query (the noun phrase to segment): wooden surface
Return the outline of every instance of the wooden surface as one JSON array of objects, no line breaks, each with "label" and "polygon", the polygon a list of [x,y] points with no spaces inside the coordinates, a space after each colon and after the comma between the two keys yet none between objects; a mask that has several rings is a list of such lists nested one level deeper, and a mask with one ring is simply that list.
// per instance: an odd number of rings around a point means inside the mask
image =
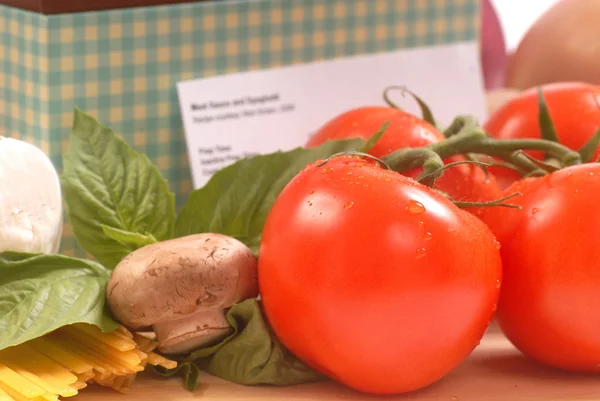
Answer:
[{"label": "wooden surface", "polygon": [[364,401],[559,401],[600,400],[600,376],[568,374],[540,366],[521,355],[502,335],[497,329],[493,328],[484,338],[481,344],[463,364],[439,382],[423,390],[402,396],[377,397],[361,394],[331,382],[279,388],[265,387],[247,387],[231,384],[217,378],[206,376],[201,377],[202,385],[196,394],[191,394],[181,388],[181,382],[177,379],[163,379],[148,375],[139,378],[130,394],[126,395],[118,395],[113,392],[93,386],[83,390],[79,396],[68,399],[75,401],[192,401],[200,400],[239,401],[281,401],[336,400]]}]

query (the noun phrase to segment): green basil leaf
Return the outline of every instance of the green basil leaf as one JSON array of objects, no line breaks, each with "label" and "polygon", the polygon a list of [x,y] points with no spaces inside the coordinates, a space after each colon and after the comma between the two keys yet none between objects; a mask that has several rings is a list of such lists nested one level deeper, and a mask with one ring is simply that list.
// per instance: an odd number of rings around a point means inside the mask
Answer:
[{"label": "green basil leaf", "polygon": [[179,373],[183,378],[184,383],[184,387],[190,392],[194,392],[198,389],[199,381],[198,381],[200,373],[201,372],[198,366],[193,362],[182,362],[178,363],[177,367],[173,369],[167,369],[159,365],[157,366],[153,366],[154,371],[160,375],[164,377],[171,377]]},{"label": "green basil leaf", "polygon": [[[76,109],[70,145],[64,159],[64,171],[61,179],[69,218],[72,223],[74,234],[80,246],[109,268],[114,268],[122,258],[146,242],[135,234],[159,240],[172,238],[175,218],[175,206],[174,195],[169,190],[168,184],[159,171],[146,156],[135,152],[109,128],[103,126],[92,117]],[[108,232],[116,235],[108,235],[104,226],[109,228]]]},{"label": "green basil leaf", "polygon": [[217,172],[204,187],[192,192],[188,201],[178,216],[175,226],[175,235],[179,237],[204,232],[215,232],[231,236],[243,242],[256,253],[259,247],[262,232],[266,218],[276,198],[291,179],[308,164],[321,159],[325,159],[337,153],[361,148],[366,142],[361,139],[329,141],[316,148],[298,148],[285,152],[277,152],[243,159]]},{"label": "green basil leaf", "polygon": [[105,235],[110,238],[117,241],[126,246],[135,247],[141,247],[158,242],[154,236],[150,234],[146,234],[134,233],[107,226],[101,223],[101,227]]},{"label": "green basil leaf", "polygon": [[186,386],[191,391],[195,390],[197,383],[197,367],[216,376],[232,382],[244,385],[260,385],[265,384],[283,386],[326,380],[325,376],[310,368],[287,350],[276,337],[267,324],[262,311],[260,303],[255,299],[249,299],[233,306],[228,312],[227,319],[235,331],[218,344],[196,350],[180,361],[177,368],[171,370],[155,369],[158,373],[164,376],[171,376],[182,370]]},{"label": "green basil leaf", "polygon": [[88,323],[96,325],[104,331],[113,331],[119,326],[109,315],[105,306],[105,288],[110,275],[110,270],[95,262],[58,255],[33,254],[5,252],[0,254],[0,350],[12,346],[17,345],[44,335],[63,326],[75,323]]}]

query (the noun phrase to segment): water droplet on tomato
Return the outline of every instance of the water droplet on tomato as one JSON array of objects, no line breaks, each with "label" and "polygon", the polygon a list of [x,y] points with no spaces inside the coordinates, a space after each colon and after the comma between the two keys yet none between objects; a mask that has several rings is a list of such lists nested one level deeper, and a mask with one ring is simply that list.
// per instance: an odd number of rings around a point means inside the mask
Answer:
[{"label": "water droplet on tomato", "polygon": [[428,241],[432,239],[432,234],[429,232],[425,232],[423,235],[423,239],[426,241]]},{"label": "water droplet on tomato", "polygon": [[492,308],[492,312],[495,312],[497,309],[498,308],[496,303],[495,302]]},{"label": "water droplet on tomato", "polygon": [[501,243],[499,241],[495,240],[495,246],[497,250],[500,250],[501,248]]},{"label": "water droplet on tomato", "polygon": [[310,194],[314,194],[315,192],[316,191],[312,190],[308,193]]},{"label": "water droplet on tomato", "polygon": [[362,186],[364,187],[362,188],[368,188],[368,185],[366,184]]},{"label": "water droplet on tomato", "polygon": [[390,178],[386,178],[385,180],[386,182],[390,182],[392,180]]},{"label": "water droplet on tomato", "polygon": [[419,202],[415,200],[410,200],[407,205],[405,209],[410,213],[413,214],[420,214],[424,212],[426,210],[422,203]]},{"label": "water droplet on tomato", "polygon": [[589,172],[589,176],[594,176],[594,172]]},{"label": "water droplet on tomato", "polygon": [[350,163],[350,161],[346,160],[344,161],[343,162],[344,165],[349,165]]},{"label": "water droplet on tomato", "polygon": [[365,177],[361,175],[362,176],[357,177],[360,179],[363,179]]},{"label": "water droplet on tomato", "polygon": [[496,280],[496,288],[498,288],[498,290],[501,286],[501,282],[500,280]]},{"label": "water droplet on tomato", "polygon": [[348,202],[344,204],[344,209],[349,209],[353,207],[354,206],[354,202]]},{"label": "water droplet on tomato", "polygon": [[353,172],[349,171],[348,170],[347,175],[352,175],[352,173]]},{"label": "water droplet on tomato", "polygon": [[426,249],[424,248],[418,248],[416,252],[417,258],[418,259],[422,258],[422,257],[426,256]]},{"label": "water droplet on tomato", "polygon": [[364,166],[364,163],[360,162],[356,164],[357,167],[361,167]]},{"label": "water droplet on tomato", "polygon": [[532,214],[535,214],[540,211],[539,210],[538,208],[533,208],[532,210]]},{"label": "water droplet on tomato", "polygon": [[334,171],[334,169],[330,167],[331,168],[326,168],[322,169],[322,173],[325,174],[330,173]]}]

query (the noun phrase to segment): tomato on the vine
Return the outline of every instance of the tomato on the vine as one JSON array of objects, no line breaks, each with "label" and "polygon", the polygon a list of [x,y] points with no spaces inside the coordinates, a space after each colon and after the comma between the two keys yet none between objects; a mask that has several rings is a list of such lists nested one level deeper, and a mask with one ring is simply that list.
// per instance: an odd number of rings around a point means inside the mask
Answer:
[{"label": "tomato on the vine", "polygon": [[444,136],[431,124],[411,114],[396,108],[384,106],[367,106],[350,110],[340,114],[327,122],[309,138],[306,147],[314,147],[320,145],[328,140],[343,139],[355,137],[369,139],[386,121],[390,123],[385,133],[374,146],[369,153],[377,157],[382,157],[404,147],[420,147],[443,140]]},{"label": "tomato on the vine", "polygon": [[[600,128],[600,86],[574,82],[546,84],[541,87],[559,142],[574,150],[579,150]],[[506,103],[490,116],[484,125],[484,129],[493,137],[500,139],[542,138],[538,117],[539,110],[537,88],[531,88],[523,92]],[[511,170],[500,168],[491,168],[500,186],[504,189],[513,182],[521,178],[519,174]],[[593,160],[597,159],[600,155],[600,147],[593,156]],[[539,152],[530,152],[533,156],[540,157]]]},{"label": "tomato on the vine", "polygon": [[600,216],[597,199],[600,189],[600,164],[590,163],[566,168],[540,178],[531,178],[515,183],[506,189],[506,193],[521,192],[523,197],[514,200],[522,206],[521,210],[494,208],[487,208],[481,217],[500,240],[504,279],[497,316],[500,326],[511,342],[525,354],[547,365],[568,370],[600,373],[600,247],[597,242],[600,237]]},{"label": "tomato on the vine", "polygon": [[[381,106],[355,108],[333,118],[320,128],[306,143],[306,147],[315,147],[329,140],[341,139],[357,137],[367,139],[371,137],[385,122],[389,122],[388,128],[369,153],[376,157],[383,157],[401,148],[425,146],[445,140],[444,135],[431,124],[397,108]],[[436,181],[435,188],[447,194],[454,200],[461,201],[480,202],[491,201],[499,198],[501,192],[492,174],[486,174],[480,167],[473,165],[459,165],[446,170],[441,178]],[[416,179],[423,169],[416,169],[402,174]],[[455,156],[444,162],[463,160],[460,156]]]},{"label": "tomato on the vine", "polygon": [[269,214],[264,228],[259,255],[259,286],[266,316],[278,338],[298,357],[313,368],[350,387],[368,393],[385,394],[406,392],[424,387],[440,379],[467,357],[481,339],[494,313],[501,283],[501,263],[497,242],[488,227],[473,215],[458,208],[448,199],[430,188],[383,167],[371,159],[339,155],[325,162],[309,165],[288,184],[277,198]]}]

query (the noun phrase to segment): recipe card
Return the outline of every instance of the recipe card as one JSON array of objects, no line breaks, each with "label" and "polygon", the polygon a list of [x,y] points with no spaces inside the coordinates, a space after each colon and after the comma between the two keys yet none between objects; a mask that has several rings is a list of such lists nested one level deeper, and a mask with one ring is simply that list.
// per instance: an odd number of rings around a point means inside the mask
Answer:
[{"label": "recipe card", "polygon": [[[383,92],[388,86],[403,86],[419,95],[431,108],[436,120],[446,125],[458,114],[471,114],[483,121],[485,117],[485,100],[477,41],[465,42],[349,57],[257,71],[245,72],[181,82],[177,86],[194,187],[201,188],[216,171],[246,156],[290,149],[304,145],[312,133],[340,113],[361,106],[384,105]],[[421,114],[415,101],[399,90],[390,92],[390,96],[397,105],[410,112]]]}]

